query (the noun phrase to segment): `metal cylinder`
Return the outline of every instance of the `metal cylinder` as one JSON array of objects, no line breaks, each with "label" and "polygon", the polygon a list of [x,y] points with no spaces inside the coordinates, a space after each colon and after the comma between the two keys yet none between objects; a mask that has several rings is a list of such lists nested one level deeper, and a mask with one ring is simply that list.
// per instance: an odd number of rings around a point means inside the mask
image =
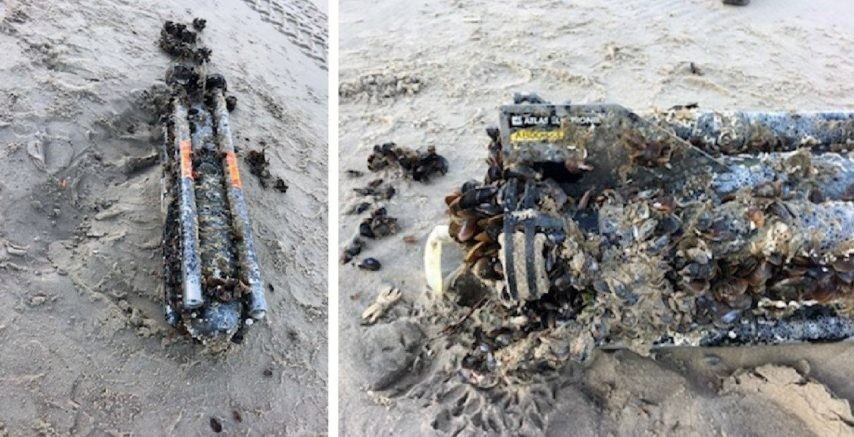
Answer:
[{"label": "metal cylinder", "polygon": [[214,298],[223,302],[232,300],[239,295],[236,285],[237,257],[234,239],[232,233],[232,221],[228,203],[224,171],[214,138],[212,115],[202,102],[198,102],[191,107],[190,114],[195,170],[195,188],[202,277],[204,285],[204,291],[208,298]]},{"label": "metal cylinder", "polygon": [[850,142],[854,137],[854,112],[789,112],[703,111],[680,109],[675,109],[667,112],[651,115],[652,120],[661,125],[669,127],[679,137],[707,150],[726,154],[735,153],[748,153],[762,151],[789,151],[808,146],[815,151],[827,151],[835,145],[851,148]]},{"label": "metal cylinder", "polygon": [[[828,153],[815,155],[802,151],[798,152],[771,153],[756,155],[747,155],[725,156],[718,158],[726,165],[726,170],[713,174],[711,186],[718,195],[727,195],[745,188],[757,188],[778,182],[793,195],[806,198],[812,190],[821,193],[822,197],[829,200],[854,200],[854,160],[844,154]],[[786,195],[790,193],[778,193]]]},{"label": "metal cylinder", "polygon": [[215,88],[210,91],[213,98],[217,144],[223,160],[222,165],[226,172],[228,203],[231,209],[232,223],[237,242],[240,281],[248,287],[247,303],[249,316],[257,320],[264,318],[268,308],[259,269],[250,222],[243,191],[229,123],[229,115],[221,88]]},{"label": "metal cylinder", "polygon": [[198,308],[204,304],[201,285],[201,264],[199,254],[198,230],[196,220],[196,210],[192,162],[192,144],[187,116],[187,109],[181,98],[174,98],[175,149],[178,175],[181,237],[182,262],[182,304],[185,309]]}]

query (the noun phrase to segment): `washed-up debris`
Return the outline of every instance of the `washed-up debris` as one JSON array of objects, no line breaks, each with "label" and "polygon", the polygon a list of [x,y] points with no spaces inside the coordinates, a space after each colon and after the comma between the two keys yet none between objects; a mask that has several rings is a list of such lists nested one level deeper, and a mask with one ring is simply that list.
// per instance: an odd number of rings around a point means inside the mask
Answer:
[{"label": "washed-up debris", "polygon": [[195,30],[190,29],[187,25],[170,21],[166,21],[161,31],[160,46],[166,53],[178,59],[190,61],[197,63],[204,63],[209,61],[212,52],[209,48],[197,44],[198,34],[205,26],[195,27]]},{"label": "washed-up debris", "polygon": [[367,186],[359,188],[354,188],[354,191],[361,196],[368,196],[372,197],[376,200],[388,200],[392,198],[396,192],[395,188],[390,184],[384,184],[384,179],[376,179],[369,182]]},{"label": "washed-up debris", "polygon": [[755,112],[733,111],[703,111],[695,104],[677,106],[665,111],[656,112],[650,115],[650,121],[673,132],[678,137],[715,156],[745,154],[756,155],[762,153],[789,152],[805,148],[814,153],[834,152],[843,153],[854,151],[854,112]]},{"label": "washed-up debris", "polygon": [[[259,150],[250,150],[245,159],[250,168],[250,173],[257,177],[258,180],[261,187],[265,189],[269,187],[270,181],[273,177],[269,170],[270,162],[266,155],[266,150],[264,149]],[[277,177],[273,183],[273,188],[282,193],[286,193],[289,187],[285,181],[280,177]]]},{"label": "washed-up debris", "polygon": [[406,175],[416,181],[427,182],[435,174],[445,175],[448,170],[448,161],[442,156],[437,154],[434,146],[429,146],[425,152],[418,151],[389,142],[374,146],[372,153],[368,158],[368,167],[373,173],[392,166],[400,167]]},{"label": "washed-up debris", "polygon": [[[683,124],[679,133],[656,115],[649,121],[616,105],[554,105],[521,101],[502,109],[502,129],[489,129],[488,168],[484,181],[469,181],[445,198],[451,222],[442,232],[464,247],[463,272],[455,272],[449,292],[460,305],[446,320],[473,340],[463,365],[473,381],[497,381],[487,375],[561,366],[567,360],[583,361],[595,346],[620,345],[646,354],[653,345],[718,345],[840,340],[854,335],[854,206],[849,195],[854,179],[852,156],[839,150],[854,142],[854,114],[773,115],[744,114],[733,117],[753,123],[744,133],[762,132],[763,146],[730,130],[715,137],[719,124]],[[441,250],[425,248],[425,264],[431,286],[442,288],[441,261]],[[457,319],[477,302],[477,317]],[[774,123],[787,119],[800,126],[796,131]],[[694,114],[693,120],[721,120],[704,114]],[[765,151],[770,143],[785,151]],[[442,238],[430,238],[428,244],[441,244]],[[788,149],[790,144],[803,144],[805,148]]]},{"label": "washed-up debris", "polygon": [[355,215],[360,214],[368,210],[373,203],[367,202],[357,202],[346,209],[345,214],[350,215]]},{"label": "washed-up debris", "polygon": [[[164,142],[161,159],[163,168],[162,187],[162,209],[165,213],[162,245],[164,253],[165,316],[170,325],[183,329],[215,351],[227,347],[230,341],[238,343],[243,339],[245,327],[266,317],[267,306],[230,127],[226,98],[227,84],[223,76],[209,73],[207,63],[212,51],[200,44],[198,32],[205,27],[204,20],[196,19],[191,28],[181,23],[166,22],[161,33],[160,47],[178,61],[168,70],[167,79],[171,98],[163,114]],[[218,422],[211,417],[212,429]]]},{"label": "washed-up debris", "polygon": [[397,222],[397,218],[389,216],[385,207],[379,207],[374,210],[371,215],[361,222],[359,228],[359,234],[364,237],[371,239],[375,239],[380,238],[397,233],[399,229]]},{"label": "washed-up debris", "polygon": [[377,259],[373,258],[365,258],[362,262],[358,264],[358,267],[363,270],[372,271],[376,271],[380,270],[382,265]]},{"label": "washed-up debris", "polygon": [[354,238],[345,248],[342,254],[341,259],[341,263],[345,264],[351,261],[355,257],[360,254],[364,245],[364,241],[358,238]]},{"label": "washed-up debris", "polygon": [[286,193],[289,187],[282,178],[278,177],[275,182],[273,188],[282,193]]},{"label": "washed-up debris", "polygon": [[689,72],[693,75],[701,76],[705,74],[703,72],[695,62],[690,62],[689,65]]},{"label": "washed-up debris", "polygon": [[266,156],[266,152],[263,148],[262,150],[249,150],[245,159],[249,165],[250,173],[257,177],[262,188],[267,188],[269,181],[272,176],[269,170],[270,163]]},{"label": "washed-up debris", "polygon": [[236,109],[237,103],[237,97],[235,96],[227,96],[225,101],[226,105],[226,109],[230,112],[234,111]]},{"label": "washed-up debris", "polygon": [[46,167],[45,156],[43,145],[41,139],[36,139],[27,143],[27,151],[28,155],[32,160],[34,164],[38,169],[42,171],[46,171]]},{"label": "washed-up debris", "polygon": [[127,157],[123,159],[119,166],[123,173],[127,175],[132,175],[146,169],[156,165],[158,162],[160,155],[157,153],[153,153],[143,156],[137,156]]},{"label": "washed-up debris", "polygon": [[[365,239],[376,239],[385,237],[397,233],[399,229],[397,218],[389,216],[385,207],[380,206],[374,209],[370,216],[366,217],[359,225],[357,236],[345,247],[340,258],[341,263],[345,264],[349,262],[356,256],[361,253],[366,244]],[[359,264],[359,267],[365,270],[379,270],[380,266],[380,262],[373,259],[368,259]],[[367,203],[354,205],[351,211],[355,209],[361,211],[365,210],[371,206]]]},{"label": "washed-up debris", "polygon": [[[389,216],[386,208],[381,206],[374,209],[374,211],[359,224],[358,233],[344,249],[340,258],[341,263],[345,264],[349,262],[356,256],[361,253],[366,244],[363,238],[370,239],[379,239],[397,233],[399,229],[397,218]],[[363,269],[372,271],[379,270],[381,264],[376,259],[368,258],[357,266]],[[360,203],[351,208],[351,211],[356,210],[361,212],[370,207],[370,203]]]},{"label": "washed-up debris", "polygon": [[212,431],[216,433],[220,433],[223,431],[223,427],[220,421],[215,417],[210,417],[209,424]]},{"label": "washed-up debris", "polygon": [[192,26],[197,32],[201,32],[206,26],[207,22],[205,19],[196,17],[192,21]]},{"label": "washed-up debris", "polygon": [[402,295],[401,291],[397,288],[392,286],[386,286],[378,295],[373,303],[363,311],[362,316],[363,324],[370,325],[374,324],[381,317],[393,306],[401,299]]}]

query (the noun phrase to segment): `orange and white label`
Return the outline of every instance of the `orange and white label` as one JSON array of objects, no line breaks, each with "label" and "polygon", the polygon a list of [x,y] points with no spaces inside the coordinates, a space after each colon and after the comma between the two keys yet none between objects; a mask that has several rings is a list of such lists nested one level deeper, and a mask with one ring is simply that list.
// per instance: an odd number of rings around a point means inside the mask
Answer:
[{"label": "orange and white label", "polygon": [[191,158],[192,146],[190,140],[182,140],[179,145],[180,153],[180,161],[181,177],[184,177],[192,179],[193,178],[192,169],[192,162]]},{"label": "orange and white label", "polygon": [[240,178],[239,171],[235,154],[233,151],[226,153],[226,161],[228,169],[226,170],[228,171],[232,186],[238,188],[242,188],[242,184]]}]

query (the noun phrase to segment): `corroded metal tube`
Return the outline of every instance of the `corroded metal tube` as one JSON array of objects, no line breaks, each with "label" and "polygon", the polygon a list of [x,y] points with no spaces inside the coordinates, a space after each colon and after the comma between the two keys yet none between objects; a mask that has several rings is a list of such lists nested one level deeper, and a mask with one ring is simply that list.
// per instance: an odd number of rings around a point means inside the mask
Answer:
[{"label": "corroded metal tube", "polygon": [[165,317],[170,325],[185,329],[194,338],[213,350],[223,350],[230,342],[239,343],[246,327],[265,316],[267,307],[228,122],[228,113],[224,99],[225,79],[220,75],[206,75],[211,50],[199,44],[198,33],[203,26],[196,20],[192,31],[188,25],[170,22],[164,24],[160,45],[177,61],[166,72],[166,82],[170,88],[171,100],[164,117],[163,174],[161,178],[161,206],[163,214],[163,275]]},{"label": "corroded metal tube", "polygon": [[206,294],[224,302],[230,301],[237,296],[236,287],[237,256],[232,233],[232,223],[226,191],[225,174],[215,142],[212,117],[210,112],[202,102],[197,102],[190,108],[190,116],[196,172],[195,188],[199,230],[200,252],[202,276]]},{"label": "corroded metal tube", "polygon": [[187,110],[181,98],[174,98],[174,109],[175,147],[178,177],[179,201],[179,211],[181,233],[182,269],[182,303],[184,307],[190,309],[199,307],[204,304],[201,285],[201,263],[199,253],[198,229],[196,219],[196,206],[192,160],[192,144],[187,114]]},{"label": "corroded metal tube", "polygon": [[174,169],[174,123],[168,122],[163,125],[163,134],[164,142],[161,151],[161,161],[165,167],[161,177],[161,212],[163,231],[163,236],[161,242],[164,257],[163,274],[163,280],[165,308],[164,315],[167,322],[173,327],[177,326],[180,319],[180,314],[176,309],[181,305],[179,301],[180,294],[177,290],[180,280],[180,272],[179,259],[180,243],[177,238],[180,232],[177,216],[177,195],[176,191],[177,175]]},{"label": "corroded metal tube", "polygon": [[[712,179],[711,186],[718,195],[727,195],[744,188],[757,188],[779,182],[783,188],[800,197],[805,197],[814,190],[820,193],[823,198],[830,200],[854,200],[854,159],[846,155],[832,152],[815,155],[799,151],[800,152],[764,153],[760,155],[747,155],[725,156],[718,158],[726,165],[726,170],[716,173]],[[784,192],[775,194],[788,195]]]},{"label": "corroded metal tube", "polygon": [[[645,341],[657,341],[655,334],[669,330],[679,334],[677,342],[700,341],[698,334],[709,334],[709,342],[771,342],[771,336],[783,340],[833,340],[850,337],[854,243],[854,112],[811,113],[703,113],[683,109],[645,117],[615,105],[553,105],[530,101],[502,107],[500,132],[490,131],[490,168],[484,186],[468,183],[446,200],[452,220],[448,228],[456,240],[468,246],[468,266],[483,280],[527,312],[541,303],[538,314],[545,319],[602,323],[596,341],[634,340],[649,333]],[[546,271],[550,283],[536,294],[527,292],[536,281],[531,247],[545,259],[534,263]],[[501,194],[465,207],[461,200],[468,193],[493,187]],[[529,184],[541,192],[534,205],[517,200],[527,194]],[[493,230],[498,205],[503,207],[503,237]],[[496,240],[499,246],[498,265],[493,254],[477,249]],[[463,225],[477,224],[469,233],[481,239],[461,238]],[[555,229],[538,215],[567,221]],[[802,321],[789,315],[810,307]],[[721,326],[733,327],[717,339],[715,332]],[[649,331],[636,330],[641,320]],[[615,322],[626,314],[627,325]],[[537,237],[549,243],[538,248]]]},{"label": "corroded metal tube", "polygon": [[249,316],[258,321],[266,316],[267,304],[261,279],[249,217],[246,205],[230,128],[228,111],[222,89],[224,85],[224,80],[221,86],[214,87],[210,92],[213,98],[216,138],[222,158],[222,166],[227,174],[226,180],[228,203],[231,211],[232,223],[237,242],[237,251],[239,263],[239,274],[240,282],[249,288],[247,299]]},{"label": "corroded metal tube", "polygon": [[724,111],[706,112],[687,109],[676,109],[652,115],[651,119],[661,125],[669,126],[677,136],[705,149],[725,153],[746,153],[762,151],[790,151],[807,145],[817,152],[829,151],[835,145],[848,148],[852,147],[849,141],[854,135],[854,112],[839,111],[835,112],[770,112]]},{"label": "corroded metal tube", "polygon": [[712,347],[740,345],[771,344],[777,344],[800,341],[823,342],[841,341],[854,336],[854,321],[849,318],[827,315],[820,315],[811,318],[803,317],[796,317],[775,321],[767,321],[745,320],[728,329],[722,329],[713,331],[704,336],[699,342],[699,346]]}]

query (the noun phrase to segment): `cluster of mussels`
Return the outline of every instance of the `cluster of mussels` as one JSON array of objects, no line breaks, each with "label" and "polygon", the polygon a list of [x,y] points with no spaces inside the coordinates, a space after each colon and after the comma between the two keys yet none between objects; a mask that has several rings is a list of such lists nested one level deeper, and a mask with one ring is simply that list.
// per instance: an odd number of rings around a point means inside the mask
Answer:
[{"label": "cluster of mussels", "polygon": [[[244,160],[249,164],[250,173],[256,176],[262,188],[268,188],[270,181],[273,177],[269,169],[270,163],[269,159],[266,155],[266,149],[259,150],[250,150]],[[286,193],[289,187],[281,177],[276,177],[273,183],[273,188],[282,193]],[[230,111],[234,108],[226,107]],[[226,102],[228,106],[228,96]],[[262,141],[262,146],[265,144]]]},{"label": "cluster of mussels", "polygon": [[447,159],[436,153],[435,146],[428,146],[426,152],[418,151],[397,145],[392,142],[376,145],[368,159],[368,168],[375,172],[395,164],[401,168],[407,175],[416,181],[426,182],[436,173],[443,175],[447,173],[448,169]]},{"label": "cluster of mussels", "polygon": [[[386,208],[377,202],[390,200],[396,193],[395,187],[381,178],[370,180],[366,186],[354,188],[354,192],[373,201],[360,201],[347,210],[346,214],[360,214],[375,206],[370,215],[360,222],[357,235],[345,247],[340,258],[342,264],[348,263],[361,253],[366,244],[367,239],[373,240],[396,234],[399,230],[397,218],[390,216]],[[399,166],[407,176],[418,182],[426,182],[435,174],[445,175],[449,169],[447,159],[435,152],[435,147],[429,146],[426,152],[419,152],[390,142],[379,145],[375,145],[367,159],[369,171],[376,172],[394,165]],[[373,258],[366,258],[357,266],[364,270],[375,271],[381,268],[380,262]],[[362,172],[348,169],[347,174],[353,177],[362,177]]]},{"label": "cluster of mussels", "polygon": [[[384,183],[383,179],[379,178],[371,181],[364,187],[358,188],[354,188],[354,192],[362,196],[371,197],[376,200],[390,200],[396,193],[396,189],[390,183]],[[365,211],[363,210],[358,212]]]},{"label": "cluster of mussels", "polygon": [[[658,188],[642,189],[629,186],[595,190],[568,189],[590,165],[582,161],[567,163],[562,177],[522,163],[505,164],[498,130],[487,129],[490,138],[487,174],[483,182],[469,181],[444,199],[450,216],[449,235],[465,247],[464,267],[495,293],[477,300],[479,321],[471,326],[471,351],[463,361],[463,368],[480,376],[519,361],[583,359],[593,345],[621,344],[641,351],[659,343],[709,344],[712,337],[724,343],[735,338],[732,330],[759,326],[771,333],[762,338],[739,338],[739,342],[753,343],[801,340],[838,340],[854,334],[854,322],[817,326],[822,317],[849,316],[854,306],[854,213],[843,189],[827,198],[806,193],[815,191],[814,172],[804,172],[805,162],[791,168],[784,183],[772,180],[773,191],[763,183],[722,195],[710,188],[700,196],[678,196]],[[624,144],[633,163],[648,167],[665,166],[671,151],[630,138]],[[501,250],[508,231],[521,238],[519,228],[507,228],[505,220],[528,220],[536,233],[513,244],[535,249],[510,264]],[[795,331],[791,321],[810,322]],[[787,160],[803,159],[800,154],[792,154]],[[568,192],[584,193],[575,200]],[[528,264],[527,272],[516,266]]]},{"label": "cluster of mussels", "polygon": [[449,232],[452,238],[466,246],[467,250],[464,261],[480,278],[498,280],[503,277],[503,268],[498,258],[498,239],[503,227],[503,209],[499,203],[498,194],[504,181],[503,177],[504,173],[500,142],[497,129],[491,128],[487,131],[492,140],[489,146],[488,171],[483,185],[475,180],[468,180],[456,191],[444,198],[451,218]]},{"label": "cluster of mussels", "polygon": [[[342,264],[348,263],[355,257],[360,254],[365,245],[363,238],[370,239],[376,239],[395,234],[399,231],[399,227],[397,223],[397,218],[389,216],[385,207],[378,207],[367,217],[360,223],[357,237],[354,237],[344,250],[341,257]],[[379,269],[368,268],[362,267],[368,270],[377,270]]]},{"label": "cluster of mussels", "polygon": [[197,18],[192,21],[193,30],[183,23],[177,23],[170,21],[166,21],[161,31],[160,48],[173,57],[193,60],[197,63],[208,62],[212,53],[211,49],[196,44],[198,35],[206,26],[206,19]]}]

